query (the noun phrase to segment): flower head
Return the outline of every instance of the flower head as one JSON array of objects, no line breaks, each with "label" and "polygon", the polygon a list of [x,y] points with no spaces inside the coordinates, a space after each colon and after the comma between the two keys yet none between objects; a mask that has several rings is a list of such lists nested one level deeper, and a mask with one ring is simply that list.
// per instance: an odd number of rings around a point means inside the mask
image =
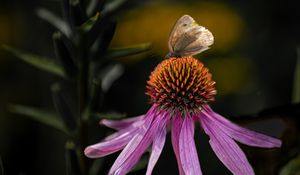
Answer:
[{"label": "flower head", "polygon": [[176,156],[180,175],[200,175],[202,174],[194,140],[194,123],[199,121],[205,133],[211,138],[209,142],[216,155],[231,172],[236,175],[253,175],[254,172],[245,155],[238,145],[235,141],[251,146],[267,148],[281,147],[281,141],[277,139],[243,128],[231,122],[215,112],[209,107],[208,102],[213,101],[216,91],[214,87],[215,83],[207,68],[199,61],[192,57],[183,57],[181,58],[169,58],[160,63],[151,74],[147,83],[147,90],[146,94],[150,96],[150,101],[152,105],[147,114],[118,121],[108,120],[103,119],[100,123],[106,126],[117,130],[117,132],[105,138],[102,142],[89,146],[85,150],[85,155],[91,158],[96,158],[105,156],[121,150],[122,151],[112,166],[108,174],[113,175],[122,175],[128,173],[138,161],[147,148],[151,146],[151,153],[146,174],[150,175],[162,151],[165,142],[167,130],[167,126],[171,125],[171,132],[173,149]]},{"label": "flower head", "polygon": [[202,105],[206,104],[207,102],[214,101],[214,95],[217,93],[214,87],[215,83],[212,79],[212,76],[209,72],[208,68],[204,67],[203,63],[196,59],[192,57],[187,57],[177,58],[173,58],[167,59],[160,63],[151,74],[147,83],[149,85],[145,87],[149,90],[145,93],[152,97],[150,102],[161,106],[164,108],[171,108],[174,110],[187,110],[191,112],[196,112],[201,110]]}]

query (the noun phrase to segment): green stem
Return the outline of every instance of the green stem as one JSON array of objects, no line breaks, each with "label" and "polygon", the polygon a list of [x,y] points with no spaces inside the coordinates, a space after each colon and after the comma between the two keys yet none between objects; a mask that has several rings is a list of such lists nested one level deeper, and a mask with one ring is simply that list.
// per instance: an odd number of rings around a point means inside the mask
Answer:
[{"label": "green stem", "polygon": [[88,143],[88,118],[86,112],[88,102],[88,79],[89,65],[89,61],[87,57],[87,49],[85,45],[85,40],[81,39],[79,44],[80,48],[79,48],[81,52],[80,51],[79,57],[80,65],[80,70],[78,82],[79,98],[79,117],[80,121],[79,126],[79,138],[80,146],[79,144],[80,153],[80,157],[81,171],[83,175],[88,174],[88,160],[84,155],[84,150]]}]

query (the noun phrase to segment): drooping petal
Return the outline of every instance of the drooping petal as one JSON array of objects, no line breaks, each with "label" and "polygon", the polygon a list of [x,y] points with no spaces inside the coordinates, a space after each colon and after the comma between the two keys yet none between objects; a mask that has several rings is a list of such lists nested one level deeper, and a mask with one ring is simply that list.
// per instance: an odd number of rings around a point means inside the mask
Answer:
[{"label": "drooping petal", "polygon": [[227,135],[219,128],[218,124],[214,123],[210,121],[205,117],[201,117],[200,120],[203,128],[206,134],[209,135],[210,139],[209,143],[217,156],[228,169],[235,175],[254,175],[254,172],[245,155],[241,149],[239,147],[234,141],[234,140]]},{"label": "drooping petal", "polygon": [[[145,116],[155,115],[154,114],[156,113],[157,109],[157,108],[154,104],[149,110],[146,115],[145,115],[142,117],[138,119],[138,118],[133,119],[133,120],[137,120],[136,121],[126,127],[124,125],[124,128],[119,130],[119,131],[111,135],[107,136],[104,140],[109,140],[119,136],[120,135],[124,134],[122,133],[133,132],[132,130],[136,130],[136,129],[140,130],[138,129],[145,127],[143,126],[145,122],[149,122],[149,117],[146,118]],[[133,134],[132,138],[134,136]]]},{"label": "drooping petal", "polygon": [[[131,165],[128,166],[134,166],[135,162],[126,162],[127,158],[134,152],[137,152],[137,147],[139,147],[138,152],[139,150],[138,154],[142,155],[141,154],[145,151],[152,140],[150,140],[149,135],[146,139],[145,135],[148,133],[145,131],[143,131],[138,134],[135,135],[123,150],[115,161],[113,165],[110,170],[109,175],[122,174],[126,174],[128,170],[126,170],[123,168],[120,167],[124,164],[126,163]],[[142,142],[143,140],[143,144],[139,144]]]},{"label": "drooping petal", "polygon": [[113,175],[117,174],[122,175],[128,173],[132,167],[136,164],[139,159],[144,152],[149,146],[153,140],[154,135],[159,128],[160,123],[165,119],[166,115],[160,115],[156,116],[153,114],[145,117],[147,118],[151,118],[151,122],[149,119],[149,122],[145,122],[142,128],[138,134],[136,134],[123,150],[118,157],[114,163],[110,170],[109,175]]},{"label": "drooping petal", "polygon": [[120,131],[114,134],[114,136],[110,138],[107,138],[103,141],[99,143],[92,145],[88,146],[84,151],[85,155],[90,158],[97,158],[105,156],[111,154],[120,150],[124,148],[132,138],[138,131],[139,130],[131,128],[133,129],[125,131]]},{"label": "drooping petal", "polygon": [[103,119],[99,122],[100,124],[116,130],[124,129],[125,128],[131,125],[136,122],[141,121],[144,116],[145,115],[140,115],[140,116],[128,118],[120,120],[115,120]]},{"label": "drooping petal", "polygon": [[[97,158],[105,156],[111,154],[120,150],[123,149],[136,134],[140,133],[143,128],[142,124],[151,122],[152,121],[152,117],[147,117],[149,118],[142,118],[142,120],[135,123],[140,123],[135,125],[131,125],[123,129],[122,129],[115,133],[106,137],[103,141],[93,145],[88,146],[85,150],[84,152],[87,157],[92,158]],[[146,114],[151,116],[156,112],[157,108],[153,105],[148,112],[149,113]]]},{"label": "drooping petal", "polygon": [[97,158],[105,156],[111,154],[120,150],[124,148],[129,142],[133,137],[135,135],[139,132],[141,125],[145,122],[149,122],[143,118],[140,119],[140,120],[135,123],[108,136],[102,141],[96,144],[88,146],[85,150],[85,155],[90,158]]},{"label": "drooping petal", "polygon": [[[118,131],[112,134],[107,136],[108,137],[105,137],[103,141],[108,141],[118,137],[121,135],[123,135],[125,133],[132,133],[139,129],[138,127],[131,126],[129,127],[128,127],[124,129]],[[133,135],[132,136],[133,138]]]},{"label": "drooping petal", "polygon": [[148,165],[146,173],[146,175],[151,175],[154,167],[158,160],[164,146],[167,132],[166,129],[166,124],[167,124],[166,120],[165,120],[161,122],[163,122],[163,123],[159,124],[161,125],[157,131],[157,133],[154,137],[153,143],[152,146],[152,150]]},{"label": "drooping petal", "polygon": [[184,172],[187,175],[200,175],[202,174],[196,148],[194,140],[194,122],[190,115],[186,115],[183,122],[179,138],[179,150],[180,158]]},{"label": "drooping petal", "polygon": [[173,116],[172,125],[171,136],[172,140],[172,144],[173,148],[177,161],[179,171],[180,175],[184,175],[180,158],[179,151],[179,137],[182,126],[182,123],[183,121],[180,115],[181,114],[176,114]]},{"label": "drooping petal", "polygon": [[[103,140],[107,141],[105,140],[110,140],[123,134],[124,133],[129,133],[127,132],[131,133],[136,131],[134,130],[141,130],[139,129],[145,127],[143,126],[145,122],[149,122],[149,118],[141,117],[141,118],[133,123],[122,129],[121,129],[117,132],[115,132],[115,133],[108,136]],[[134,136],[133,134],[132,137]]]},{"label": "drooping petal", "polygon": [[282,143],[281,140],[262,134],[255,132],[245,128],[243,128],[231,122],[225,118],[220,115],[216,113],[207,105],[202,112],[205,115],[213,122],[217,123],[222,130],[228,135],[239,142],[250,146],[260,147],[267,148],[273,148],[280,147]]}]

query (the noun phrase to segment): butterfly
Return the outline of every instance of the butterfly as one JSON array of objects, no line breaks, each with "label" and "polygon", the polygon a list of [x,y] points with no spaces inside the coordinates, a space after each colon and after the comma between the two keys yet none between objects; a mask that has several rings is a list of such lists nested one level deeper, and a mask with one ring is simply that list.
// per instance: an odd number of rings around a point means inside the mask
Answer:
[{"label": "butterfly", "polygon": [[204,27],[197,24],[196,22],[191,16],[187,15],[183,15],[182,17],[178,19],[171,31],[171,32],[169,36],[168,46],[170,51],[167,55],[166,57],[175,57],[190,56],[198,54],[210,48],[208,46],[212,45],[214,41],[214,38],[211,32]]}]

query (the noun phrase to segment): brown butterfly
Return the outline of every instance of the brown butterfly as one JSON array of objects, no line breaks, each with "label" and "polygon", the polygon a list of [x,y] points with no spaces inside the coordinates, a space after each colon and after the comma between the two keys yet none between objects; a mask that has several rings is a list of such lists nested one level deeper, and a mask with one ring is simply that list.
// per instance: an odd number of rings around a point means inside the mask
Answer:
[{"label": "brown butterfly", "polygon": [[214,41],[214,38],[211,32],[204,27],[197,24],[194,19],[190,16],[189,15],[185,15],[178,19],[170,33],[168,44],[170,52],[169,53],[166,57],[173,57],[190,56],[195,55],[208,49],[210,48],[208,46],[212,45]]}]

